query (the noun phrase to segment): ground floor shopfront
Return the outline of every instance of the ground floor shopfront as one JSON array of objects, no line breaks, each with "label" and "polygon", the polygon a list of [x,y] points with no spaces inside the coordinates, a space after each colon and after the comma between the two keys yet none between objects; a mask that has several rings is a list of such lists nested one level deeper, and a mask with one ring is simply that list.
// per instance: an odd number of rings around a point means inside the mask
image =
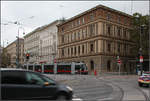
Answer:
[{"label": "ground floor shopfront", "polygon": [[[107,72],[115,73],[119,72],[119,66],[117,62],[117,58],[113,56],[95,55],[97,56],[88,56],[82,57],[72,58],[68,59],[70,58],[59,59],[56,61],[61,62],[84,62],[88,68],[89,74],[93,74],[93,73],[96,69],[97,74],[99,74]],[[120,57],[121,63],[120,68],[120,72],[125,73],[135,73],[136,71],[136,63],[129,60],[132,58],[122,57]]]}]

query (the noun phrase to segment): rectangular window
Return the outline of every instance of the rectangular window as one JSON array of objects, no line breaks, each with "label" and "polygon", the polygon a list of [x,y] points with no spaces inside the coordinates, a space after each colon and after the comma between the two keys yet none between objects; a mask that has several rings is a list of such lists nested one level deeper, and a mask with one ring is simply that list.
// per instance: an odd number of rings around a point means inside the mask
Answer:
[{"label": "rectangular window", "polygon": [[124,18],[124,24],[127,24],[127,18]]},{"label": "rectangular window", "polygon": [[90,19],[91,21],[94,20],[94,14],[92,12],[90,15]]},{"label": "rectangular window", "polygon": [[118,23],[120,23],[121,19],[119,15],[118,18]]},{"label": "rectangular window", "polygon": [[97,36],[98,32],[98,23],[96,23],[96,29],[95,33]]},{"label": "rectangular window", "polygon": [[83,29],[81,29],[82,40],[84,37]]},{"label": "rectangular window", "polygon": [[95,33],[95,24],[91,24],[90,26],[89,24],[89,36],[93,36]]},{"label": "rectangular window", "polygon": [[78,46],[78,54],[80,54],[80,46]]},{"label": "rectangular window", "polygon": [[118,27],[118,36],[122,35],[121,34],[121,29],[122,28]]},{"label": "rectangular window", "polygon": [[76,26],[78,26],[78,20],[76,20]]},{"label": "rectangular window", "polygon": [[85,28],[81,31],[83,31],[83,38],[87,37],[86,36],[86,32]]},{"label": "rectangular window", "polygon": [[107,15],[107,20],[110,20],[111,18],[111,14],[109,12]]},{"label": "rectangular window", "polygon": [[84,55],[84,45],[82,45],[82,52]]},{"label": "rectangular window", "polygon": [[80,40],[80,31],[78,31],[78,40]]},{"label": "rectangular window", "polygon": [[107,25],[107,32],[109,36],[111,32],[111,26],[109,25]]},{"label": "rectangular window", "polygon": [[103,35],[105,35],[105,23],[103,23]]},{"label": "rectangular window", "polygon": [[74,41],[74,33],[72,33],[72,41]]},{"label": "rectangular window", "polygon": [[72,33],[74,34],[74,40],[76,40],[76,32]]},{"label": "rectangular window", "polygon": [[124,46],[124,52],[126,55],[126,43]]},{"label": "rectangular window", "polygon": [[112,51],[111,50],[111,45],[112,44],[108,43],[107,48],[108,52]]},{"label": "rectangular window", "polygon": [[116,36],[116,26],[114,26],[114,36]]},{"label": "rectangular window", "polygon": [[62,49],[62,56],[64,56],[64,49]]},{"label": "rectangular window", "polygon": [[73,53],[73,48],[71,48],[71,56]]},{"label": "rectangular window", "polygon": [[62,35],[62,43],[64,43],[64,35]]},{"label": "rectangular window", "polygon": [[126,29],[125,28],[123,32],[125,39],[126,37]]},{"label": "rectangular window", "polygon": [[68,48],[68,55],[70,55],[70,48]]},{"label": "rectangular window", "polygon": [[71,37],[72,39],[71,33],[69,33],[69,40],[71,43]]},{"label": "rectangular window", "polygon": [[118,42],[118,51],[120,54],[120,44]]},{"label": "rectangular window", "polygon": [[77,25],[80,25],[80,19],[77,20]]},{"label": "rectangular window", "polygon": [[83,16],[82,21],[83,25],[85,23],[84,18]]},{"label": "rectangular window", "polygon": [[94,47],[93,43],[91,44],[90,45],[90,51],[93,52],[94,51]]},{"label": "rectangular window", "polygon": [[75,45],[74,50],[75,56],[76,54],[76,47]]},{"label": "rectangular window", "polygon": [[67,34],[66,38],[67,36],[67,41],[69,44],[69,34]]},{"label": "rectangular window", "polygon": [[75,32],[76,40],[78,40],[78,32]]}]

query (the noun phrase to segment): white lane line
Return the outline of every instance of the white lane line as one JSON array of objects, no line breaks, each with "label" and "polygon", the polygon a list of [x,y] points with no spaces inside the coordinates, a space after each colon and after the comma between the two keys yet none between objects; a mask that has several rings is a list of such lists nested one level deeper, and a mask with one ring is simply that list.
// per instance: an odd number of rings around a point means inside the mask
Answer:
[{"label": "white lane line", "polygon": [[76,95],[73,95],[73,97],[72,101],[83,101],[80,97],[79,99]]},{"label": "white lane line", "polygon": [[78,98],[73,98],[72,101],[84,101],[82,99]]}]

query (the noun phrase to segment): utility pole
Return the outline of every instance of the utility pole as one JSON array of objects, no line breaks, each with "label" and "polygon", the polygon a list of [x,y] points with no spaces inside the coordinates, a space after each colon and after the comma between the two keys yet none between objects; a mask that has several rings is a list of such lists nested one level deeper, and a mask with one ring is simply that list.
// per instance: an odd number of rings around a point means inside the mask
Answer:
[{"label": "utility pole", "polygon": [[0,36],[0,67],[1,69],[2,61],[2,52],[1,39],[1,33]]},{"label": "utility pole", "polygon": [[[20,45],[19,42],[20,38],[19,40],[19,29],[22,28],[23,30],[23,34],[25,34],[25,32],[24,28],[20,26],[19,28],[18,26],[18,30],[17,43],[17,57],[16,61],[17,67],[18,69],[20,64],[19,61],[19,52],[20,54],[19,49],[20,49],[19,46]],[[16,24],[19,25],[19,23]]]},{"label": "utility pole", "polygon": [[19,27],[18,30],[18,35],[17,39],[18,37],[17,44],[17,59],[16,64],[17,62],[17,68],[19,68]]},{"label": "utility pole", "polygon": [[[17,43],[17,55],[16,53],[17,57],[16,61],[17,67],[18,69],[19,67],[19,29],[22,28],[23,28],[24,31],[24,28],[20,26],[18,28],[18,33],[17,40],[16,45]],[[20,20],[13,22],[14,21],[9,21],[6,23],[2,23],[0,24],[5,25],[14,24],[18,26],[19,25],[23,25],[19,22],[21,21]],[[0,34],[0,66],[1,64],[1,32]],[[34,18],[34,16],[30,16],[32,17],[27,17],[30,19]],[[26,19],[25,17],[24,19],[20,19],[22,20]],[[23,33],[24,35],[24,32]]]},{"label": "utility pole", "polygon": [[141,76],[143,73],[143,63],[142,65],[143,61],[142,50],[142,34],[144,33],[144,29],[145,25],[140,25],[140,46],[139,50],[140,60],[141,72]]}]

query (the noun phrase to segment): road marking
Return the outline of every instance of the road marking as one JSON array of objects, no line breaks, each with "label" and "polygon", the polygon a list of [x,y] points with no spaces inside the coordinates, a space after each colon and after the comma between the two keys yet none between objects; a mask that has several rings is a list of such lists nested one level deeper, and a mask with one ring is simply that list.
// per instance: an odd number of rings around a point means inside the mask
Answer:
[{"label": "road marking", "polygon": [[72,101],[84,101],[82,99],[78,98],[73,98]]},{"label": "road marking", "polygon": [[72,101],[84,101],[80,98],[76,98],[78,97],[75,95],[73,95]]},{"label": "road marking", "polygon": [[112,100],[112,98],[104,98],[102,99],[98,99],[98,101],[108,100]]}]

